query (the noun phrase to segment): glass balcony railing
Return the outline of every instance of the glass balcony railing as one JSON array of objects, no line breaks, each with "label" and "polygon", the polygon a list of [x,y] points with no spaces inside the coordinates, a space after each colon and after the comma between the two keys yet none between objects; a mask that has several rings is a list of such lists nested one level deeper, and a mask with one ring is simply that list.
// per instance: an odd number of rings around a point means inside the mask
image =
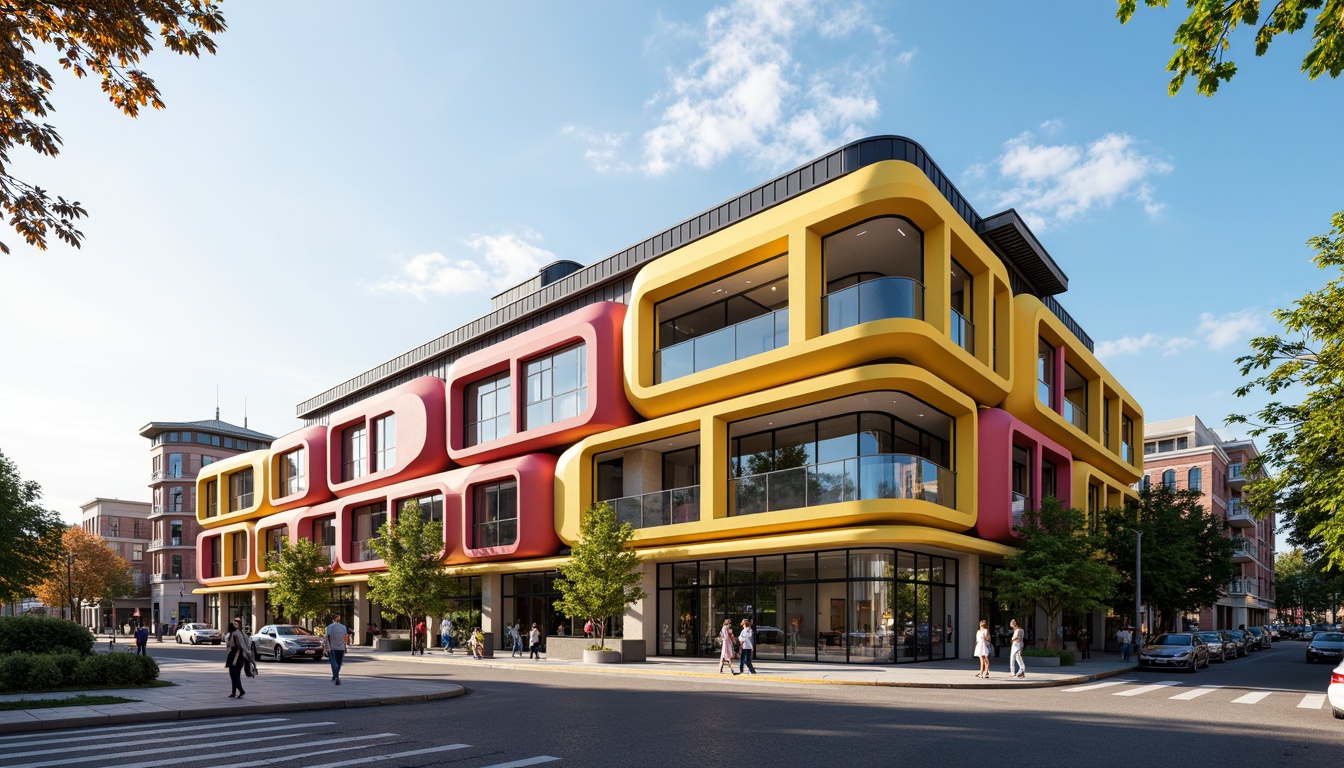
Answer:
[{"label": "glass balcony railing", "polygon": [[618,498],[605,501],[615,510],[618,523],[628,523],[635,529],[689,522],[699,520],[699,485]]},{"label": "glass balcony railing", "polygon": [[1134,450],[1132,445],[1128,443],[1122,443],[1120,447],[1121,449],[1121,459],[1127,463],[1132,463],[1134,455]]},{"label": "glass balcony railing", "polygon": [[741,515],[800,508],[850,501],[878,499],[919,499],[950,507],[955,506],[955,473],[927,459],[907,454],[883,454],[851,458],[735,478],[730,480],[729,494],[732,505],[731,515]]},{"label": "glass balcony railing", "polygon": [[1227,482],[1232,483],[1245,483],[1248,479],[1244,473],[1244,465],[1241,463],[1233,463],[1228,466]]},{"label": "glass balcony railing", "polygon": [[655,356],[657,382],[665,382],[766,352],[788,344],[788,321],[789,311],[787,307],[660,349]]},{"label": "glass balcony railing", "polygon": [[1031,497],[1014,491],[1012,494],[1011,506],[1012,520],[1012,526],[1015,528],[1021,526],[1023,516],[1026,511],[1031,508]]},{"label": "glass balcony railing", "polygon": [[335,549],[334,545],[319,545],[318,550],[329,563],[335,563]]},{"label": "glass balcony railing", "polygon": [[972,322],[953,308],[950,312],[950,332],[952,341],[970,353],[974,354],[974,326]]},{"label": "glass balcony railing", "polygon": [[1087,411],[1079,405],[1076,404],[1066,398],[1064,399],[1063,412],[1064,419],[1085,433],[1088,429],[1087,416]]},{"label": "glass balcony railing", "polygon": [[902,277],[884,277],[867,281],[830,293],[823,297],[823,308],[826,319],[826,332],[832,332],[870,321],[893,318],[923,318],[923,285],[914,279]]},{"label": "glass balcony railing", "polygon": [[1038,380],[1037,388],[1038,400],[1048,408],[1053,408],[1052,397],[1052,388],[1047,382]]},{"label": "glass balcony railing", "polygon": [[380,557],[374,548],[373,543],[379,539],[375,537],[369,539],[352,541],[352,550],[353,560],[358,561],[368,561],[380,559]]},{"label": "glass balcony railing", "polygon": [[247,558],[242,558],[231,562],[232,569],[230,575],[237,576],[248,575],[248,570],[249,562]]}]

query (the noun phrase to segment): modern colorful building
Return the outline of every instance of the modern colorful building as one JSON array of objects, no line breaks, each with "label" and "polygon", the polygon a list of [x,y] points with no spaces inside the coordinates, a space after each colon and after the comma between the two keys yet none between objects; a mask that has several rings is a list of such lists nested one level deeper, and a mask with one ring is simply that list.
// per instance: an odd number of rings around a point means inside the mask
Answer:
[{"label": "modern colorful building", "polygon": [[623,643],[650,655],[708,655],[723,618],[755,618],[762,658],[896,664],[966,655],[979,618],[999,619],[992,574],[1014,547],[1014,517],[1049,494],[1092,511],[1121,502],[1141,476],[1142,408],[1093,355],[1091,339],[1056,300],[1068,279],[1014,210],[981,217],[918,144],[900,137],[874,137],[848,145],[596,263],[556,262],[529,282],[495,296],[489,314],[298,405],[305,426],[263,450],[213,463],[197,479],[198,571],[210,621],[256,613],[271,621],[262,556],[285,540],[312,539],[329,548],[339,586],[332,602],[363,640],[370,621],[387,626],[366,596],[368,575],[382,567],[369,540],[412,499],[444,528],[442,562],[468,587],[470,621],[497,635],[515,620],[551,631],[575,621],[553,613],[555,571],[578,534],[580,511],[605,500],[634,528],[648,597],[617,618]]},{"label": "modern colorful building", "polygon": [[1197,618],[1200,627],[1210,629],[1229,629],[1267,624],[1274,605],[1275,537],[1276,517],[1272,512],[1261,518],[1252,515],[1243,495],[1245,484],[1253,478],[1244,470],[1259,452],[1251,440],[1224,441],[1202,423],[1197,415],[1147,424],[1144,436],[1144,484],[1163,484],[1176,489],[1201,491],[1200,505],[1224,520],[1224,535],[1233,541],[1233,558],[1237,572],[1215,605],[1202,611]]}]

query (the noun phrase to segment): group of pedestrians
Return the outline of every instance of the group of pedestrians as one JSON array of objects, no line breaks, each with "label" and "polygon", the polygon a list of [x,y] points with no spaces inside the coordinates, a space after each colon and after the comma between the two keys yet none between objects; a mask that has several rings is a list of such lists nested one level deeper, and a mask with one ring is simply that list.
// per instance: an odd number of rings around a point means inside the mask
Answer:
[{"label": "group of pedestrians", "polygon": [[[1010,677],[1026,678],[1026,666],[1022,656],[1025,645],[1025,632],[1018,624],[1014,618],[1010,622]],[[975,638],[973,654],[979,661],[979,670],[975,677],[986,678],[990,677],[989,657],[992,652],[992,643],[987,620],[981,620]]]},{"label": "group of pedestrians", "polygon": [[[721,653],[719,671],[720,675],[724,670],[725,665],[734,676],[747,671],[753,675],[757,674],[752,661],[754,650],[754,632],[751,620],[744,618],[741,622],[741,629],[735,638],[730,619],[724,619],[720,633],[721,645]],[[738,659],[738,669],[734,671],[732,665],[734,658]]]}]

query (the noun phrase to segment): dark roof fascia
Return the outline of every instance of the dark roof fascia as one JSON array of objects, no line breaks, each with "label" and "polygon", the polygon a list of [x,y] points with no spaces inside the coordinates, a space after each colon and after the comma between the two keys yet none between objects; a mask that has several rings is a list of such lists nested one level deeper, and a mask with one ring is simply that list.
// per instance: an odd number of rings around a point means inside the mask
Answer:
[{"label": "dark roof fascia", "polygon": [[187,422],[150,422],[139,430],[140,435],[147,438],[164,431],[186,430],[215,432],[232,437],[241,437],[247,439],[268,442],[274,442],[274,437],[245,427],[241,427],[217,420],[203,420]]},{"label": "dark roof fascia", "polygon": [[[582,292],[616,281],[652,260],[830,182],[878,162],[897,160],[908,162],[920,169],[958,213],[979,234],[984,221],[919,143],[905,137],[886,135],[857,140],[800,166],[726,202],[705,211],[635,245],[618,252],[340,384],[296,406],[297,418],[306,419],[330,404],[484,336],[502,330],[532,314]],[[1050,267],[1043,272],[1065,278],[1023,223],[1020,228],[1031,251],[1039,254]]]},{"label": "dark roof fascia", "polygon": [[1041,297],[1067,292],[1068,279],[1062,270],[1045,250],[1015,209],[1010,209],[982,220],[977,228],[977,233],[1003,258],[1013,264],[1032,285],[1037,288]]}]

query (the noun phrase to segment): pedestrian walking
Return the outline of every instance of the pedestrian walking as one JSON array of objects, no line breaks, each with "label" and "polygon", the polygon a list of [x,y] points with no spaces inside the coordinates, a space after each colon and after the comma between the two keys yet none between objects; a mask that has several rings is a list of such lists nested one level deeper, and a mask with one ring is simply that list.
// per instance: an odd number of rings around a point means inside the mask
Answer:
[{"label": "pedestrian walking", "polygon": [[516,622],[509,627],[509,635],[512,647],[511,657],[522,657],[523,653],[523,641],[521,635],[521,622]]},{"label": "pedestrian walking", "polygon": [[725,665],[734,676],[739,673],[732,669],[732,663],[735,655],[734,648],[737,642],[732,630],[730,619],[724,619],[720,634],[722,645],[718,672],[721,674],[724,670]]},{"label": "pedestrian walking", "polygon": [[738,640],[739,644],[739,675],[744,669],[749,670],[750,674],[755,675],[756,671],[752,662],[752,654],[754,650],[754,633],[751,620],[743,618],[741,624]]},{"label": "pedestrian walking", "polygon": [[448,653],[452,652],[451,640],[452,626],[450,619],[446,616],[441,619],[440,626],[441,645]]},{"label": "pedestrian walking", "polygon": [[169,634],[175,637],[177,630],[177,620],[174,618],[171,622],[169,628]]},{"label": "pedestrian walking", "polygon": [[529,642],[530,652],[529,659],[540,660],[539,652],[541,641],[540,631],[537,624],[533,623],[529,632]]},{"label": "pedestrian walking", "polygon": [[585,638],[591,638],[593,635],[593,626],[591,620],[586,620],[584,627]]},{"label": "pedestrian walking", "polygon": [[1116,632],[1115,637],[1119,647],[1123,662],[1127,663],[1131,661],[1132,643],[1133,636],[1131,627],[1126,627]]},{"label": "pedestrian walking", "polygon": [[334,613],[328,617],[328,622],[324,635],[324,650],[329,658],[332,674],[332,679],[335,685],[341,685],[340,672],[348,645],[347,644],[349,630]]},{"label": "pedestrian walking", "polygon": [[427,639],[427,633],[428,629],[425,622],[422,618],[415,626],[413,630],[413,645],[412,654],[415,655],[417,651],[421,655],[425,654]]},{"label": "pedestrian walking", "polygon": [[1014,618],[1010,621],[1011,635],[1010,666],[1010,676],[1024,679],[1026,667],[1022,655],[1025,643],[1025,633]]},{"label": "pedestrian walking", "polygon": [[478,627],[473,630],[472,637],[472,647],[474,658],[481,661],[484,657],[484,645],[485,639],[483,631]]},{"label": "pedestrian walking", "polygon": [[987,620],[981,620],[975,638],[973,654],[979,661],[979,671],[976,676],[980,678],[989,678],[989,661],[990,635]]},{"label": "pedestrian walking", "polygon": [[235,620],[229,623],[229,632],[226,639],[226,649],[227,653],[226,664],[230,676],[232,687],[229,698],[243,698],[245,691],[242,686],[241,677],[244,669],[251,659],[248,647],[248,641],[241,631],[239,621]]},{"label": "pedestrian walking", "polygon": [[1080,626],[1076,635],[1076,640],[1081,659],[1090,659],[1090,642],[1089,633],[1086,626]]},{"label": "pedestrian walking", "polygon": [[148,628],[142,625],[135,631],[134,636],[136,647],[136,653],[143,656],[147,655],[147,644],[149,632]]}]

